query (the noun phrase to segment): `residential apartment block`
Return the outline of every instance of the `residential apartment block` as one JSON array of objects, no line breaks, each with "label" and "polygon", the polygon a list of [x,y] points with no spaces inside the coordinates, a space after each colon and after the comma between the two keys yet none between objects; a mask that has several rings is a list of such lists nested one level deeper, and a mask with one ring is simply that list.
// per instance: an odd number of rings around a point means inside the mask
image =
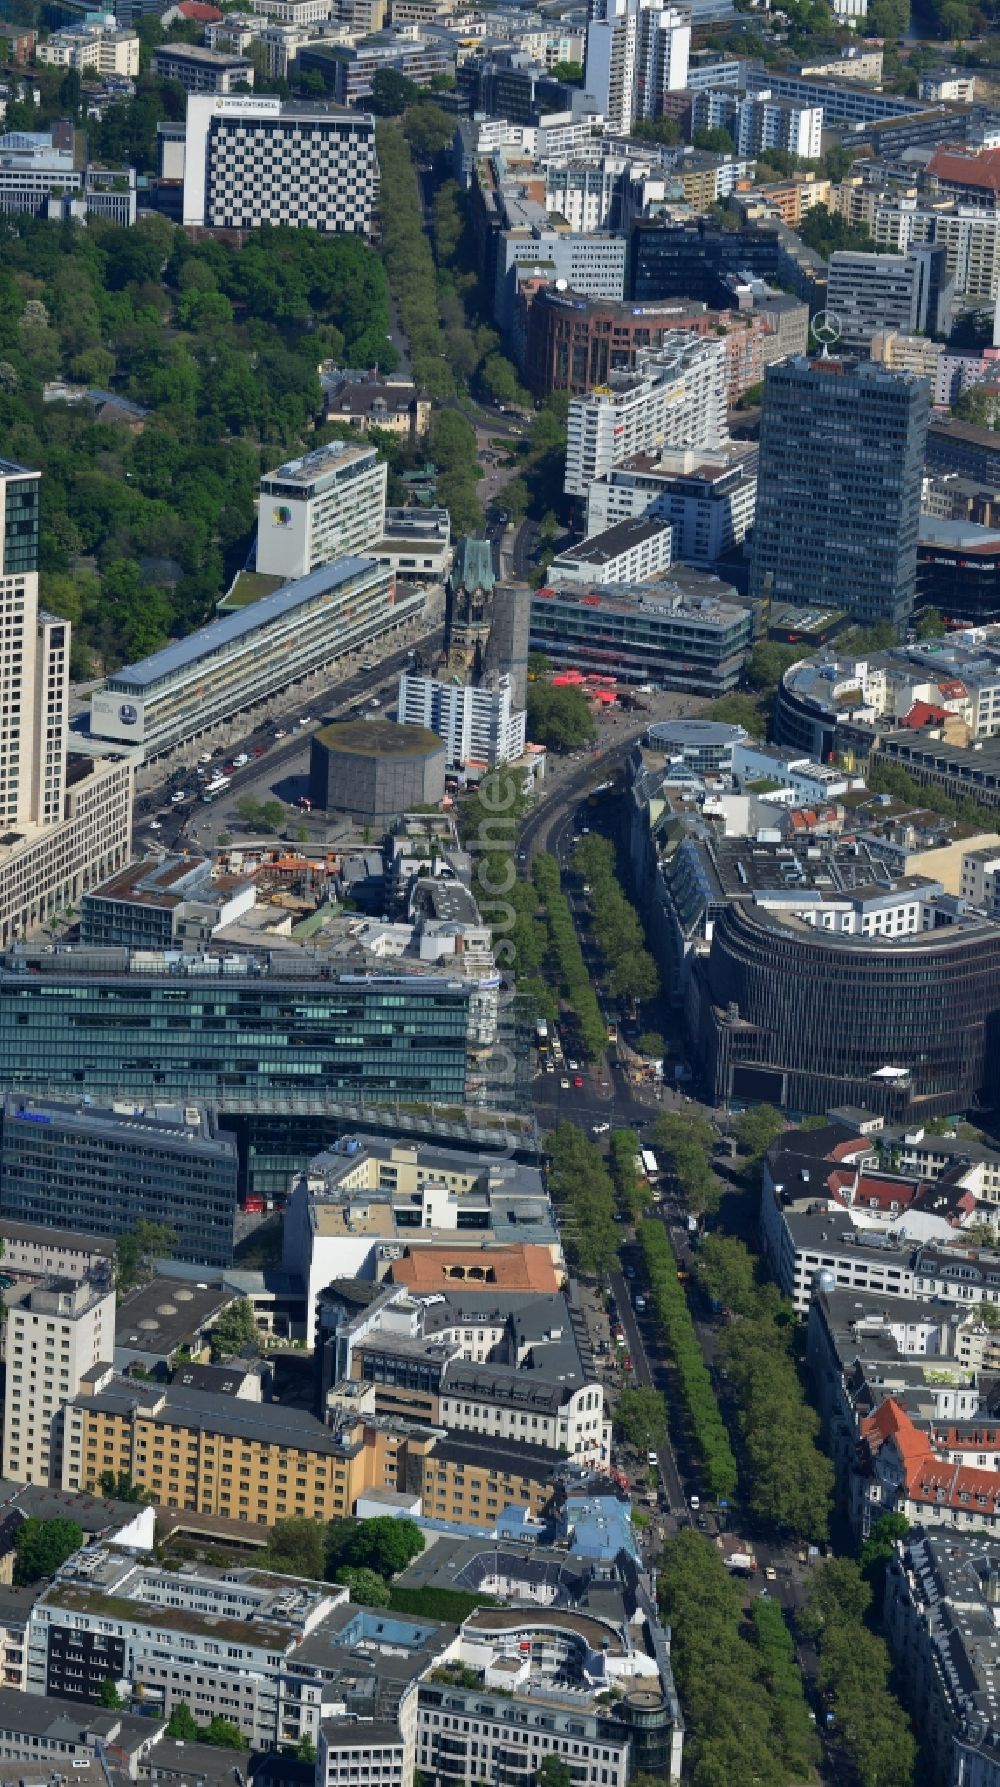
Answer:
[{"label": "residential apartment block", "polygon": [[679,332],[668,337],[656,351],[639,355],[635,373],[611,374],[607,386],[570,400],[564,489],[570,495],[585,497],[592,482],[638,454],[662,449],[714,449],[727,438],[724,345],[719,339],[692,337]]},{"label": "residential apartment block", "polygon": [[290,579],[306,577],[310,572],[348,555],[364,555],[381,540],[385,531],[387,466],[374,447],[334,441],[280,467],[261,478],[256,563],[258,572]]},{"label": "residential apartment block", "polygon": [[911,333],[941,334],[950,328],[954,288],[948,274],[944,245],[912,247],[906,254],[872,254],[841,250],[831,255],[827,296],[829,308],[837,320],[845,348],[865,349],[876,334],[889,330]]},{"label": "residential apartment block", "polygon": [[46,41],[38,45],[36,54],[38,63],[45,65],[120,77],[135,78],[139,72],[139,37],[132,33],[108,28],[104,22],[88,22],[78,29],[53,33]]},{"label": "residential apartment block", "polygon": [[673,529],[668,521],[647,515],[618,521],[599,533],[588,537],[575,546],[566,548],[554,559],[547,573],[547,581],[553,584],[581,583],[589,586],[638,583],[655,578],[670,567],[673,556]]},{"label": "residential apartment block", "polygon": [[14,1481],[60,1485],[63,1471],[65,1408],[98,1362],[109,1358],[114,1344],[115,1293],[109,1286],[54,1278],[9,1298],[5,1337],[6,1381],[4,1400],[3,1447],[3,1474]]},{"label": "residential apartment block", "polygon": [[377,182],[373,118],[363,113],[346,114],[320,106],[289,104],[270,96],[206,97],[201,89],[193,89],[187,110],[184,142],[182,220],[185,225],[247,230],[270,224],[330,232],[368,234]]},{"label": "residential apartment block", "polygon": [[647,0],[597,0],[591,9],[587,31],[586,88],[611,129],[627,133],[638,120],[662,115],[665,94],[686,88],[691,36],[691,18],[685,10]]}]

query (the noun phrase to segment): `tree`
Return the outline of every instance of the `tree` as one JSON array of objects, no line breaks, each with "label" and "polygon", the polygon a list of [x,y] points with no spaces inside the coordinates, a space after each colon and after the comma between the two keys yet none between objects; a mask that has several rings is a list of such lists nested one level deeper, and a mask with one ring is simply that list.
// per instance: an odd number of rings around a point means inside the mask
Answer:
[{"label": "tree", "polygon": [[803,656],[802,651],[795,647],[784,646],[767,640],[760,640],[754,646],[746,667],[747,680],[754,690],[769,694],[775,692],[786,670]]},{"label": "tree", "polygon": [[559,750],[575,749],[596,737],[596,725],[583,689],[572,686],[557,687],[537,681],[529,685],[527,699],[528,730],[532,741]]},{"label": "tree", "polygon": [[323,1530],[315,1521],[307,1517],[292,1517],[277,1522],[271,1532],[266,1553],[267,1567],[285,1573],[317,1580],[323,1580],[325,1565],[325,1551]]},{"label": "tree", "polygon": [[102,1473],[100,1480],[101,1493],[108,1498],[131,1504],[146,1504],[151,1498],[148,1491],[141,1485],[136,1483],[127,1471],[114,1472],[109,1470]]},{"label": "tree", "polygon": [[107,1676],[102,1683],[99,1699],[100,1706],[110,1710],[122,1710],[127,1704],[119,1692],[114,1676]]},{"label": "tree", "polygon": [[120,1294],[124,1293],[147,1280],[152,1275],[154,1261],[158,1258],[171,1256],[178,1240],[173,1230],[162,1224],[140,1219],[131,1230],[118,1237],[115,1244],[115,1283]]},{"label": "tree", "polygon": [[298,1761],[314,1765],[317,1760],[317,1752],[315,1742],[309,1733],[303,1733],[298,1742],[295,1752],[295,1756]]},{"label": "tree", "polygon": [[751,738],[762,739],[767,735],[767,718],[758,703],[749,695],[734,693],[713,699],[703,710],[701,717],[743,727]]},{"label": "tree", "polygon": [[216,1715],[200,1733],[201,1741],[226,1749],[239,1750],[248,1747],[240,1728],[229,1720]]},{"label": "tree", "polygon": [[771,1105],[763,1104],[740,1114],[733,1126],[740,1150],[755,1160],[759,1160],[777,1139],[786,1132],[787,1123],[781,1112]]},{"label": "tree", "polygon": [[83,1530],[77,1522],[66,1518],[45,1519],[37,1517],[29,1517],[20,1524],[15,1537],[14,1583],[18,1586],[26,1586],[54,1575],[65,1561],[82,1546],[84,1539]]},{"label": "tree", "polygon": [[640,1053],[654,1059],[662,1059],[666,1052],[666,1044],[663,1035],[658,1031],[648,1030],[641,1033],[636,1039],[635,1048]]},{"label": "tree", "polygon": [[260,1336],[251,1302],[248,1298],[239,1298],[222,1311],[212,1327],[212,1359],[228,1355],[239,1354],[246,1348],[258,1345]]},{"label": "tree", "polygon": [[378,69],[372,77],[372,90],[369,102],[371,110],[381,117],[397,117],[421,98],[420,88],[413,81],[391,69]]},{"label": "tree", "polygon": [[425,1541],[422,1531],[411,1519],[388,1516],[378,1516],[360,1522],[349,1540],[346,1552],[346,1562],[354,1566],[371,1568],[387,1578],[397,1574],[423,1552]]},{"label": "tree", "polygon": [[662,1394],[652,1389],[641,1387],[627,1388],[621,1391],[615,1410],[615,1424],[624,1439],[642,1453],[662,1445],[666,1431],[666,1404]]},{"label": "tree", "polygon": [[456,124],[453,116],[429,100],[423,99],[419,103],[411,105],[406,112],[403,124],[403,132],[412,149],[423,161],[429,161],[450,147],[454,139]]},{"label": "tree", "polygon": [[866,1615],[872,1602],[872,1590],[863,1578],[858,1564],[849,1558],[832,1558],[821,1563],[814,1571],[805,1603],[798,1617],[798,1623],[807,1636],[816,1639],[836,1625],[859,1625]]},{"label": "tree", "polygon": [[188,1704],[180,1700],[173,1707],[166,1728],[166,1735],[171,1738],[185,1742],[194,1742],[200,1738],[201,1733]]},{"label": "tree", "polygon": [[946,631],[944,621],[939,611],[932,606],[922,610],[917,618],[915,628],[918,639],[929,639],[942,637]]},{"label": "tree", "polygon": [[568,1763],[560,1756],[550,1753],[543,1758],[535,1776],[538,1787],[572,1787],[572,1774]]},{"label": "tree", "polygon": [[343,1565],[337,1570],[335,1579],[338,1583],[349,1587],[351,1600],[360,1605],[375,1607],[388,1607],[391,1598],[389,1586],[377,1571],[366,1567]]},{"label": "tree", "polygon": [[639,139],[670,145],[676,145],[682,141],[682,133],[678,121],[665,115],[652,119],[642,119],[633,124],[631,132],[632,136]]},{"label": "tree", "polygon": [[729,155],[733,154],[735,146],[730,132],[721,126],[697,128],[693,133],[692,140],[694,147],[704,150]]}]

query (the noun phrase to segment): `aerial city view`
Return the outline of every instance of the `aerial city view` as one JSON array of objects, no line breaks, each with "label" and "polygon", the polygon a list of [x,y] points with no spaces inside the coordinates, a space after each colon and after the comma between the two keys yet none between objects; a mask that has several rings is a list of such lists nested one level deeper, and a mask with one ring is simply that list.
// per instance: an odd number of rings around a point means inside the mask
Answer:
[{"label": "aerial city view", "polygon": [[0,1787],[1000,1787],[1000,0],[671,0],[0,0]]}]

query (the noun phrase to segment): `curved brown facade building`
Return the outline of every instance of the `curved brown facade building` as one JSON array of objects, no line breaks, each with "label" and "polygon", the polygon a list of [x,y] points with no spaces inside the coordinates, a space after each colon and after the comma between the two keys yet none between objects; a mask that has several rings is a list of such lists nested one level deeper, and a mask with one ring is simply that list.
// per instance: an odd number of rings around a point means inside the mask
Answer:
[{"label": "curved brown facade building", "polygon": [[635,369],[637,350],[661,346],[664,336],[675,328],[701,334],[711,333],[714,320],[702,304],[679,298],[641,304],[587,298],[571,290],[545,285],[521,293],[526,385],[539,397],[558,390],[580,395],[606,382],[611,372]]}]

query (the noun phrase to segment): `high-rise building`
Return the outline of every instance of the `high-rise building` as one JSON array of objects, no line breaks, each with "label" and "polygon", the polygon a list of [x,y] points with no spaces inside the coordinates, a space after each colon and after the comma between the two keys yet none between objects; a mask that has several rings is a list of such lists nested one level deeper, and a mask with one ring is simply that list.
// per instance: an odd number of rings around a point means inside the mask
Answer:
[{"label": "high-rise building", "polygon": [[867,350],[875,334],[888,330],[936,335],[949,329],[955,285],[948,272],[946,250],[943,244],[914,246],[905,254],[879,254],[838,250],[830,259],[827,304],[839,327],[841,341],[849,348]]},{"label": "high-rise building", "polygon": [[364,554],[382,539],[385,529],[387,467],[372,446],[334,441],[282,466],[261,478],[256,564],[258,572],[296,579],[341,557]]},{"label": "high-rise building", "polygon": [[[187,110],[183,156],[183,224],[211,228],[256,228],[264,224],[311,228],[323,232],[367,234],[371,217],[377,171],[373,117],[362,112],[348,114],[319,105],[290,105],[273,96],[192,93]],[[170,173],[176,179],[179,169],[171,162]]]},{"label": "high-rise building", "polygon": [[232,1134],[220,1130],[210,1109],[191,1105],[103,1108],[76,1100],[30,1100],[10,1093],[4,1101],[0,1155],[0,1217],[89,1235],[118,1236],[142,1220],[165,1224],[176,1235],[175,1257],[200,1265],[222,1267],[232,1266],[238,1173],[237,1144]]},{"label": "high-rise building", "polygon": [[686,88],[691,36],[691,12],[652,0],[595,0],[588,25],[585,86],[613,131],[628,131],[636,120],[662,115],[664,94]]},{"label": "high-rise building", "polygon": [[3,1474],[12,1481],[60,1486],[62,1478],[63,1412],[66,1404],[79,1393],[84,1376],[102,1361],[111,1362],[114,1345],[115,1293],[109,1286],[57,1278],[8,1297],[6,1332],[6,1381],[4,1399]]},{"label": "high-rise building", "polygon": [[862,623],[904,623],[912,607],[915,587],[923,457],[929,412],[928,382],[909,374],[892,373],[871,362],[799,358],[769,367],[765,381],[751,583],[753,596],[841,609]]},{"label": "high-rise building", "polygon": [[701,338],[675,331],[654,352],[639,355],[635,372],[612,375],[607,385],[572,400],[569,408],[565,492],[577,496],[586,496],[590,483],[637,453],[647,453],[660,448],[714,448],[728,437],[726,410],[726,365],[724,344],[717,336]]},{"label": "high-rise building", "polygon": [[526,713],[513,707],[510,675],[488,677],[476,687],[404,672],[399,681],[398,720],[403,723],[425,727],[445,740],[448,763],[459,766],[475,764],[491,768],[517,759],[524,753]]},{"label": "high-rise building", "polygon": [[0,942],[2,946],[49,915],[59,903],[78,898],[83,888],[120,866],[128,852],[131,817],[131,771],[127,765],[96,764],[86,776],[67,770],[70,624],[38,608],[40,473],[0,459],[0,830]]}]

